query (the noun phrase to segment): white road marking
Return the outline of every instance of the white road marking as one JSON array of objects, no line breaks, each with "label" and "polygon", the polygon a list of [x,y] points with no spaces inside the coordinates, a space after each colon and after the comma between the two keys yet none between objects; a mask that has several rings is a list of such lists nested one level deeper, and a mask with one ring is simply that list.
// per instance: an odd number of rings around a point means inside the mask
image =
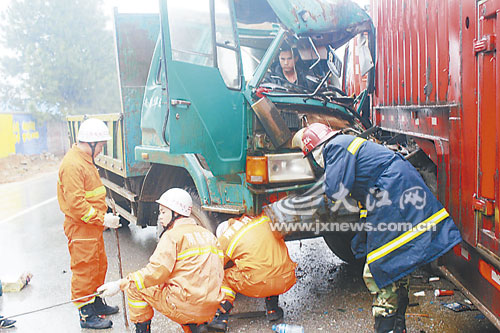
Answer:
[{"label": "white road marking", "polygon": [[0,224],[8,222],[21,216],[34,210],[51,202],[57,200],[57,196],[55,196],[51,198],[35,205],[16,214],[4,220],[2,220],[1,219]]}]

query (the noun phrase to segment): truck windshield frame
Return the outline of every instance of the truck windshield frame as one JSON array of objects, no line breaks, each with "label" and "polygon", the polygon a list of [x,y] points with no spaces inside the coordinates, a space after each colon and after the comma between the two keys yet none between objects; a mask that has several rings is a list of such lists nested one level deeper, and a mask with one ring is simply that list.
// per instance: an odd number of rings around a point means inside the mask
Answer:
[{"label": "truck windshield frame", "polygon": [[190,63],[207,67],[217,67],[225,83],[228,88],[237,90],[241,89],[241,69],[240,52],[234,24],[234,15],[229,0],[212,0],[208,1],[194,0],[195,4],[180,0],[168,0],[167,5],[172,54],[172,60]]}]

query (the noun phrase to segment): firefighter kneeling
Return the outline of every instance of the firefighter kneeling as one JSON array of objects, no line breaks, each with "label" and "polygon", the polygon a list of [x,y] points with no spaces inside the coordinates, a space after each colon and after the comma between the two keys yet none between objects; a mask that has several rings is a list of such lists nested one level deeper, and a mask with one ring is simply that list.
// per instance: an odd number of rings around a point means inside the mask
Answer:
[{"label": "firefighter kneeling", "polygon": [[145,333],[150,332],[151,320],[154,314],[153,307],[172,320],[182,325],[185,332],[202,332],[201,324],[210,321],[223,298],[221,290],[221,285],[223,278],[223,255],[218,246],[217,240],[213,234],[206,229],[197,225],[194,219],[190,218],[192,206],[192,200],[188,192],[178,188],[173,188],[164,193],[157,202],[160,206],[160,213],[158,221],[164,228],[157,247],[146,267],[128,275],[127,278],[105,284],[97,289],[104,296],[111,296],[122,290],[126,290],[131,320],[136,326],[136,332]]},{"label": "firefighter kneeling", "polygon": [[258,298],[265,298],[266,314],[269,321],[275,321],[283,318],[283,310],[278,305],[278,295],[287,291],[296,283],[295,270],[297,264],[290,259],[287,247],[282,235],[277,231],[272,231],[269,223],[270,219],[264,215],[253,219],[244,216],[238,220],[231,219],[220,224],[216,232],[221,248],[224,253],[224,260],[225,268],[222,290],[225,294],[224,300],[209,327],[218,330],[226,330],[229,315],[237,292],[246,296]]}]

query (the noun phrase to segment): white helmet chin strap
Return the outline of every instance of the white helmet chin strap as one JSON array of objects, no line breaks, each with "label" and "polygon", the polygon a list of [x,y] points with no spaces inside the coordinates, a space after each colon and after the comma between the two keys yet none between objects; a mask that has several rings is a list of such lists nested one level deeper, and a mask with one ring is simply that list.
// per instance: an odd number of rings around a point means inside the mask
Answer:
[{"label": "white helmet chin strap", "polygon": [[97,168],[97,166],[95,162],[94,155],[96,146],[98,142],[87,142],[87,143],[91,149],[91,153],[92,161],[95,167]]},{"label": "white helmet chin strap", "polygon": [[183,216],[173,211],[172,210],[172,215],[171,219],[168,223],[167,226],[164,227],[160,235],[160,239],[164,232],[165,232],[170,228],[177,219],[183,217]]}]

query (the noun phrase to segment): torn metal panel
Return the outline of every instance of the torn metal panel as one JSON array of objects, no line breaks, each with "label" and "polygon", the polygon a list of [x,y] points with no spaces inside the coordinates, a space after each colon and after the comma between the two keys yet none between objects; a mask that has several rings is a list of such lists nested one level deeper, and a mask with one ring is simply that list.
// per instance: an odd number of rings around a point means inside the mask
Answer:
[{"label": "torn metal panel", "polygon": [[317,0],[269,0],[270,5],[282,23],[296,34],[306,36],[315,36],[322,33],[321,44],[331,43],[336,47],[343,44],[361,32],[370,30],[372,26],[370,17],[360,6],[349,0],[335,0],[331,1]]}]

